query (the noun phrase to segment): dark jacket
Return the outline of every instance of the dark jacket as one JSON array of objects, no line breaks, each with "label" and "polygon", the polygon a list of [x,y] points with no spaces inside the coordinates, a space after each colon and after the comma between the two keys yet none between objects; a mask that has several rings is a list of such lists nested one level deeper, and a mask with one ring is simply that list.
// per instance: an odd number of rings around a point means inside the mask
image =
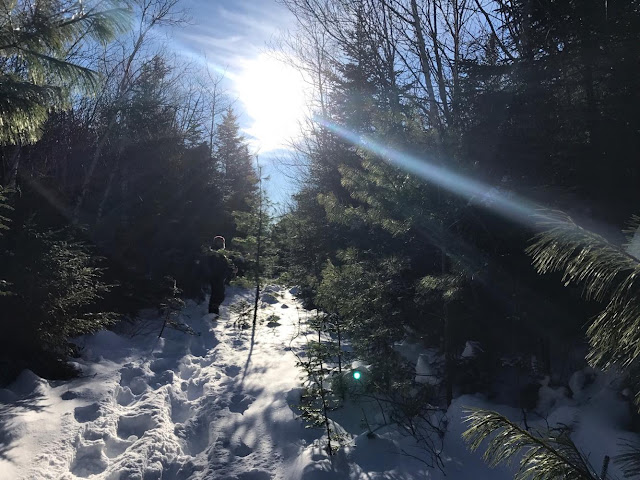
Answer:
[{"label": "dark jacket", "polygon": [[210,283],[219,283],[224,284],[226,279],[231,278],[233,271],[231,263],[221,251],[210,250],[207,254],[204,263],[207,278]]}]

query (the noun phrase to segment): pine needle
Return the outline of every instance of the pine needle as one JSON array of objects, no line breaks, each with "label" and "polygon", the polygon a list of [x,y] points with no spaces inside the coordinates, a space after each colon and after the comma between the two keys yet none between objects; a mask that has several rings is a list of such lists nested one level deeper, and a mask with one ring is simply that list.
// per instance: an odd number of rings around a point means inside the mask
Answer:
[{"label": "pine needle", "polygon": [[598,476],[587,460],[579,451],[571,439],[566,429],[552,429],[542,434],[528,432],[498,413],[480,409],[468,409],[465,421],[471,425],[462,435],[472,451],[476,451],[483,442],[487,441],[483,458],[491,468],[502,464],[511,465],[519,458],[518,470],[514,477],[515,480],[554,480],[558,479],[571,480],[598,480]]},{"label": "pine needle", "polygon": [[533,257],[533,265],[539,273],[562,272],[564,285],[575,284],[582,285],[584,296],[588,299],[608,302],[606,306],[589,327],[587,331],[591,348],[587,358],[592,365],[607,368],[616,365],[626,367],[632,364],[640,355],[640,261],[625,251],[622,247],[612,244],[602,237],[578,226],[565,214],[554,212],[546,216],[542,226],[548,230],[536,236],[534,243],[527,249],[527,253]]}]

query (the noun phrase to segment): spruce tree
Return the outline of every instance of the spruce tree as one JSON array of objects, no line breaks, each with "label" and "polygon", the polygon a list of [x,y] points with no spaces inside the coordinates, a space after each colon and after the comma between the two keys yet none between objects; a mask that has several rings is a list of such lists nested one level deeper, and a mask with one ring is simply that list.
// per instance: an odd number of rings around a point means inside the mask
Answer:
[{"label": "spruce tree", "polygon": [[[101,260],[89,245],[74,238],[73,231],[66,229],[54,231],[30,221],[13,226],[9,234],[3,238],[3,248],[0,257],[4,272],[11,283],[11,295],[3,297],[2,308],[11,315],[20,318],[21,322],[10,322],[5,327],[2,344],[2,354],[8,358],[25,359],[29,367],[45,376],[57,376],[70,373],[65,363],[68,355],[74,352],[74,346],[68,342],[70,338],[95,332],[115,322],[117,315],[101,310],[100,303],[113,286],[106,283]],[[20,248],[5,248],[9,245],[20,245]]]},{"label": "spruce tree", "polygon": [[237,232],[234,242],[243,260],[244,273],[252,282],[252,286],[255,290],[254,297],[253,326],[255,330],[258,314],[258,309],[261,290],[267,278],[272,277],[274,264],[273,221],[269,212],[271,204],[263,187],[262,169],[258,160],[256,159],[257,166],[258,184],[257,195],[250,200],[251,211],[233,211]]},{"label": "spruce tree", "polygon": [[222,171],[223,180],[224,204],[226,212],[246,212],[250,211],[252,203],[256,196],[258,179],[253,166],[253,160],[251,156],[245,139],[241,134],[237,116],[230,107],[223,117],[217,131],[217,142],[214,155],[216,161]]}]

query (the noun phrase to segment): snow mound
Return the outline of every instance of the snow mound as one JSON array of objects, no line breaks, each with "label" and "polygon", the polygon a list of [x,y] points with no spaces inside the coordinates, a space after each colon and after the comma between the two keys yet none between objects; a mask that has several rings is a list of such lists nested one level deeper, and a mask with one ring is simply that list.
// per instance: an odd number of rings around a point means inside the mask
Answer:
[{"label": "snow mound", "polygon": [[10,387],[10,391],[18,397],[45,395],[48,387],[48,382],[37,375],[30,370],[27,369],[22,372]]},{"label": "snow mound", "polygon": [[479,354],[483,352],[480,343],[476,341],[467,341],[463,350],[461,354],[461,358],[469,360],[475,358]]},{"label": "snow mound", "polygon": [[415,381],[418,383],[430,385],[437,385],[440,383],[434,363],[434,358],[432,353],[428,353],[426,354],[420,354],[417,361],[415,370],[416,374]]}]

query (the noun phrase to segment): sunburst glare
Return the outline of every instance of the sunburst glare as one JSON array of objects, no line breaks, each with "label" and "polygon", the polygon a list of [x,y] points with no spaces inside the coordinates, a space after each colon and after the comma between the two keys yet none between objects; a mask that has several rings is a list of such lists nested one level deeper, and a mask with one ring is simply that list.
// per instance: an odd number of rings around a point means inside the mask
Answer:
[{"label": "sunburst glare", "polygon": [[300,134],[300,125],[307,111],[307,88],[302,74],[292,66],[279,59],[275,53],[262,53],[256,58],[246,62],[240,74],[233,79],[240,100],[243,104],[251,123],[246,131],[253,139],[252,144],[262,152],[288,147],[289,142]]}]

